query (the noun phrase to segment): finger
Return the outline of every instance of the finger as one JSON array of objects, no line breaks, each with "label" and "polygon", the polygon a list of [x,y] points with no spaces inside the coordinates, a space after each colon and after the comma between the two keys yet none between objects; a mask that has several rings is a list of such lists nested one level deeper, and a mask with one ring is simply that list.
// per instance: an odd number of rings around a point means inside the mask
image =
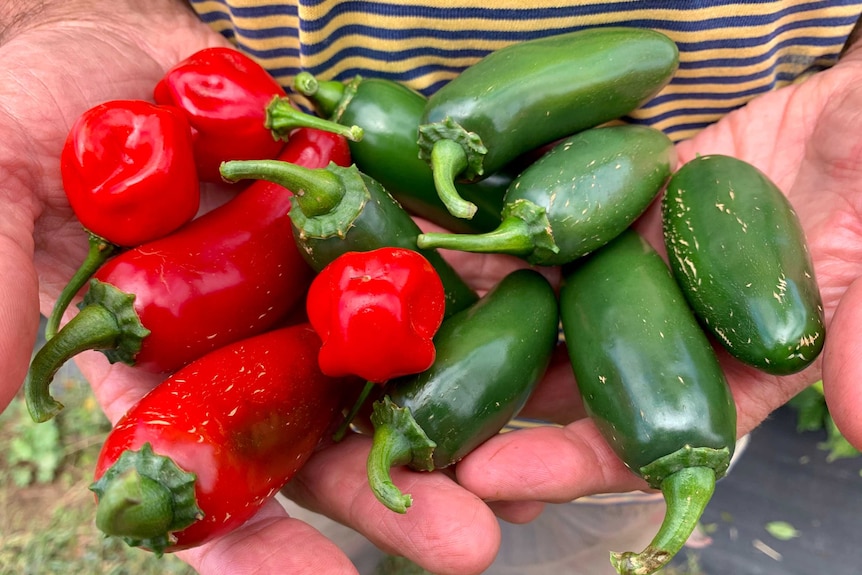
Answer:
[{"label": "finger", "polygon": [[37,334],[39,323],[38,283],[32,261],[32,255],[28,255],[25,248],[21,243],[2,233],[5,227],[17,225],[4,217],[0,222],[0,277],[4,278],[0,292],[0,371],[3,375],[0,385],[0,412],[6,407],[18,391],[24,380]]},{"label": "finger", "polygon": [[290,517],[276,501],[272,499],[252,520],[225,536],[196,548],[177,553],[180,557],[202,575],[235,575],[283,573],[294,575],[348,575],[358,573],[350,561],[336,545],[308,524]]},{"label": "finger", "polygon": [[487,500],[566,502],[594,493],[620,492],[646,488],[646,484],[625,467],[589,419],[583,419],[563,427],[551,426],[529,428],[501,434],[484,443],[459,463],[456,470],[459,483],[478,496]]},{"label": "finger", "polygon": [[368,484],[365,471],[370,442],[368,438],[354,435],[315,454],[285,489],[286,495],[303,506],[353,528],[386,552],[404,556],[435,574],[467,575],[482,572],[493,560],[498,550],[500,537],[499,526],[493,512],[476,496],[462,488],[443,472],[417,472],[402,468],[392,468],[392,480],[403,492],[412,495],[413,505],[403,514],[393,512],[377,501]]},{"label": "finger", "polygon": [[830,414],[846,439],[858,449],[862,449],[862,419],[858,416],[862,409],[862,388],[859,384],[862,379],[862,364],[858,359],[862,353],[862,341],[858,336],[862,327],[862,281],[856,280],[843,295],[837,307],[831,323],[824,353],[823,370],[824,391]]},{"label": "finger", "polygon": [[518,524],[525,524],[531,522],[541,514],[545,507],[545,503],[536,501],[498,501],[487,503],[497,517],[509,523]]}]

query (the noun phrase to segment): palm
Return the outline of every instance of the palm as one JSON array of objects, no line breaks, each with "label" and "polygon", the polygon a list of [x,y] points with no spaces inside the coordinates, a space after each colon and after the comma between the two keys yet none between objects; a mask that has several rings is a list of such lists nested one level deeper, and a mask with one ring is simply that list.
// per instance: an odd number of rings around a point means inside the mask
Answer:
[{"label": "palm", "polygon": [[[109,99],[150,98],[156,82],[173,63],[206,46],[225,42],[195,18],[183,1],[165,0],[157,7],[131,2],[114,12],[116,21],[82,22],[66,20],[23,32],[0,43],[0,131],[0,172],[8,178],[0,193],[4,208],[0,215],[0,287],[0,368],[10,385],[0,387],[0,410],[8,403],[24,375],[36,335],[39,311],[48,314],[55,298],[87,251],[87,238],[67,204],[59,175],[59,155],[70,125],[84,110]],[[359,437],[323,451],[294,482],[294,491],[310,504],[357,527],[383,548],[410,549],[409,555],[435,557],[436,567],[457,564],[470,571],[475,563],[486,564],[495,550],[496,519],[483,503],[442,475],[427,476],[412,490],[428,504],[417,505],[409,517],[397,516],[377,503],[364,481],[364,460],[369,445]],[[352,568],[344,555],[315,529],[289,517],[277,503],[271,502],[249,524],[219,540],[180,554],[201,572],[236,572],[351,573]],[[108,416],[113,422],[161,378],[121,365],[111,366],[99,352],[86,352],[75,358]],[[428,544],[447,546],[447,553],[428,552]],[[355,493],[345,492],[345,486],[353,486]],[[422,536],[431,532],[430,544]]]},{"label": "palm", "polygon": [[[10,178],[0,191],[3,208],[0,218],[0,302],[13,302],[12,306],[0,307],[0,372],[7,374],[8,386],[0,388],[0,409],[7,404],[23,377],[38,328],[38,312],[48,313],[56,296],[86,253],[86,236],[68,206],[60,181],[59,153],[72,122],[87,108],[111,99],[151,99],[154,85],[168,67],[199,48],[224,41],[194,18],[182,2],[164,3],[166,22],[131,11],[118,11],[124,18],[94,22],[61,21],[25,31],[8,39],[2,46],[0,102],[3,139],[0,169]],[[111,367],[99,353],[81,354],[79,364],[112,422],[160,378],[142,375],[125,366]],[[310,553],[315,547],[341,567],[347,562],[328,541],[301,523],[287,520],[275,504],[265,514],[271,522],[269,529],[257,530],[257,535],[307,537]],[[229,541],[217,542],[183,556],[199,569],[209,554],[220,558],[212,567],[220,572],[243,559],[243,553],[220,553],[246,536],[242,529]],[[166,40],[150,45],[145,40],[169,21],[173,31]],[[253,536],[248,538],[247,553],[257,554]]]},{"label": "palm", "polygon": [[[828,336],[822,357],[804,372],[783,378],[764,375],[725,356],[721,358],[738,407],[740,433],[748,432],[806,385],[823,378],[831,413],[849,440],[862,447],[862,424],[857,415],[862,406],[862,392],[857,390],[862,368],[857,367],[858,347],[856,341],[862,320],[862,282],[855,281],[862,271],[862,135],[862,87],[862,50],[851,54],[833,68],[806,81],[760,97],[677,147],[681,164],[699,154],[721,153],[737,157],[758,166],[788,195],[805,229],[823,298]],[[565,501],[587,494],[644,487],[627,468],[623,467],[589,420],[583,418],[583,411],[576,399],[571,373],[564,356],[528,406],[532,415],[541,415],[569,425],[562,429],[548,428],[523,431],[494,438],[465,459],[459,467],[458,481],[480,496],[514,500],[529,499]],[[655,204],[638,223],[638,229],[658,248],[662,243],[658,209]],[[531,492],[524,492],[525,483],[535,487]]]},{"label": "palm", "polygon": [[[189,15],[180,21],[188,33],[178,33],[156,47],[147,47],[141,39],[148,36],[144,17],[128,16],[126,21],[84,22],[64,21],[31,29],[11,38],[3,45],[4,111],[10,121],[4,123],[4,133],[12,158],[3,165],[19,178],[20,190],[5,188],[4,203],[16,210],[4,217],[35,220],[33,233],[34,255],[14,252],[17,262],[4,257],[3,264],[11,274],[33,273],[31,261],[35,261],[40,291],[39,296],[41,312],[47,313],[57,294],[86,253],[86,236],[69,208],[60,182],[59,153],[72,122],[86,109],[109,99],[151,99],[153,87],[166,68],[189,52],[201,47],[214,36]],[[24,282],[4,287],[17,293],[7,294],[8,301],[32,301],[31,284]],[[22,374],[29,352],[3,356],[17,362],[3,373]],[[85,361],[88,374],[96,383],[104,379],[104,368],[94,369],[91,361]],[[28,313],[25,326],[4,333],[32,334],[35,317]],[[124,406],[118,406],[118,410],[108,411],[115,418]],[[0,405],[5,405],[8,395],[0,398]]]},{"label": "palm", "polygon": [[[808,80],[760,98],[678,148],[683,162],[694,154],[725,153],[749,161],[767,173],[789,197],[805,228],[822,295],[828,327],[847,289],[859,275],[862,252],[862,153],[858,137],[862,130],[862,117],[853,113],[862,103],[862,93],[858,80],[862,74],[862,60],[857,53],[830,70],[816,75]],[[765,377],[728,361],[728,370],[740,410],[740,425],[745,432],[759,423],[772,410],[782,404],[805,385],[820,379],[823,361],[797,376],[785,378]],[[830,327],[827,349],[833,351],[848,342],[840,332],[836,333]]]}]

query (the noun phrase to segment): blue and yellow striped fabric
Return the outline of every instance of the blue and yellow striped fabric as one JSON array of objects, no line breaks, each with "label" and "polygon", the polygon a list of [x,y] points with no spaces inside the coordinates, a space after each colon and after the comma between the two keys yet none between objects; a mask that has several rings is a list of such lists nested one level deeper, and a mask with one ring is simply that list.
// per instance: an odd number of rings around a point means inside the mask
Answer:
[{"label": "blue and yellow striped fabric", "polygon": [[298,70],[307,70],[323,79],[347,79],[356,74],[399,80],[428,95],[485,54],[511,43],[586,27],[621,25],[653,28],[667,34],[679,45],[681,66],[671,84],[632,118],[658,127],[677,140],[687,137],[758,94],[780,87],[833,64],[862,9],[862,1],[751,0],[743,3],[724,0],[624,0],[620,1],[510,0],[374,0],[190,0],[202,19],[262,64],[287,87]]}]

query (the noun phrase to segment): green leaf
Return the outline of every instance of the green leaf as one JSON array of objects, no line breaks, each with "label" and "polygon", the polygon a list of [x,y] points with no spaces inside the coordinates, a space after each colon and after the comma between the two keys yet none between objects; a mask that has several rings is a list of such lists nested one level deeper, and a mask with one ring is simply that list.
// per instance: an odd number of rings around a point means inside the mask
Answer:
[{"label": "green leaf", "polygon": [[827,456],[827,462],[831,462],[839,459],[856,457],[860,455],[860,451],[847,441],[835,424],[831,417],[827,417],[826,422],[827,440],[818,444],[818,448],[829,452]]},{"label": "green leaf", "polygon": [[775,538],[781,540],[789,540],[800,536],[800,532],[797,530],[789,523],[782,521],[774,521],[769,523],[765,526],[766,530]]},{"label": "green leaf", "polygon": [[823,394],[814,386],[809,386],[803,390],[789,401],[788,405],[797,411],[797,431],[801,432],[810,431],[817,431],[824,428],[825,420],[828,415],[828,409]]}]

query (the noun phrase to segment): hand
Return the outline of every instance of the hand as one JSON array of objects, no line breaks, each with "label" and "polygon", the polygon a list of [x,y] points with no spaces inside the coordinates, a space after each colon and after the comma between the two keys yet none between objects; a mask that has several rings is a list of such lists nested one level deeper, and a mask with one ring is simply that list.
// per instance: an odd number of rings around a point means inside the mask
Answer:
[{"label": "hand", "polygon": [[[0,25],[0,172],[4,183],[0,188],[0,328],[0,372],[7,374],[0,384],[0,411],[10,402],[24,378],[37,333],[40,311],[47,316],[58,294],[87,252],[87,237],[68,206],[59,176],[59,153],[71,124],[83,111],[106,100],[125,98],[151,99],[154,85],[170,66],[199,49],[227,42],[205,25],[179,0],[153,0],[149,2],[73,0],[27,7],[20,4],[21,15],[8,14],[9,26]],[[497,520],[485,504],[443,474],[421,475],[408,487],[418,498],[409,516],[399,516],[378,503],[364,481],[368,440],[356,437],[321,452],[293,483],[292,491],[308,493],[299,499],[355,528],[385,550],[411,557],[440,573],[478,573],[492,560],[499,543]],[[345,555],[330,541],[309,525],[288,517],[283,508],[273,500],[245,526],[222,538],[177,554],[202,574],[278,573],[347,575],[356,571]],[[75,359],[112,423],[162,378],[144,373],[121,364],[111,365],[99,352],[85,352]],[[208,189],[204,202],[211,205],[226,197],[224,190]]]},{"label": "hand", "polygon": [[[858,386],[862,370],[857,360],[862,326],[862,175],[862,146],[858,135],[862,132],[862,48],[848,52],[838,64],[801,82],[761,96],[677,147],[681,164],[699,154],[721,153],[737,157],[758,166],[788,195],[805,229],[822,294],[828,330],[824,353],[815,364],[800,373],[784,377],[769,376],[744,366],[723,353],[720,357],[738,406],[738,435],[748,433],[777,408],[808,385],[822,378],[830,412],[847,439],[862,448],[862,393]],[[504,501],[568,501],[584,495],[646,488],[645,484],[624,467],[584,414],[563,352],[525,413],[567,425],[519,431],[493,438],[458,465],[458,482],[482,498]],[[663,252],[659,214],[655,205],[638,223],[638,230]]]}]

